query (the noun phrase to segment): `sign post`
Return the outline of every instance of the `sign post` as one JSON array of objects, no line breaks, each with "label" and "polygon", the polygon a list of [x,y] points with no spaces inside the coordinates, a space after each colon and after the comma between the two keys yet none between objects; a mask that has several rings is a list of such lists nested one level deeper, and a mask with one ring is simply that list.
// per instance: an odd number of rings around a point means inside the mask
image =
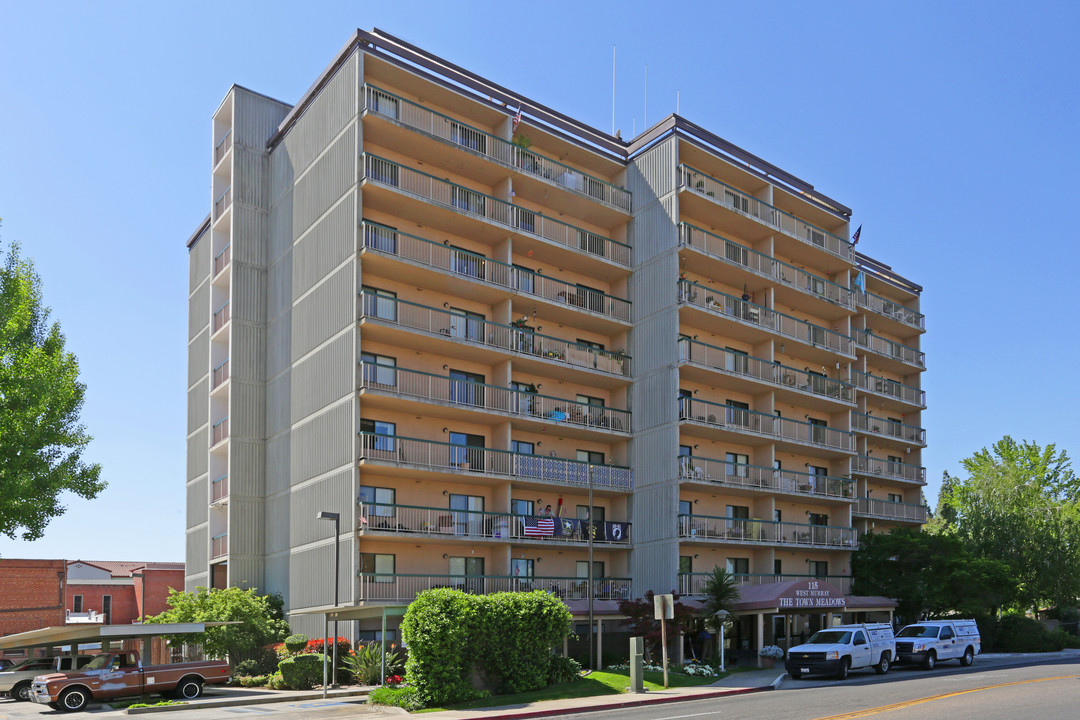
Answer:
[{"label": "sign post", "polygon": [[661,624],[662,656],[663,661],[664,683],[665,690],[669,687],[668,678],[668,660],[666,626],[666,619],[674,619],[673,600],[673,594],[654,595],[654,618],[660,620]]}]

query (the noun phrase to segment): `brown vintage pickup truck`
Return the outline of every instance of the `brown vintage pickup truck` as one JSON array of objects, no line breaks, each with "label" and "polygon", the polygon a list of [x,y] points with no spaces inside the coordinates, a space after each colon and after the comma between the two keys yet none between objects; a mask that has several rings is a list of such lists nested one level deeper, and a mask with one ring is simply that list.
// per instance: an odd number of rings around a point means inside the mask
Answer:
[{"label": "brown vintage pickup truck", "polygon": [[116,698],[155,694],[188,700],[200,697],[204,684],[225,684],[230,678],[228,661],[216,660],[143,667],[138,653],[133,651],[106,652],[98,655],[78,672],[56,673],[36,677],[32,683],[30,699],[38,703],[69,712],[83,710],[91,700],[103,701]]}]

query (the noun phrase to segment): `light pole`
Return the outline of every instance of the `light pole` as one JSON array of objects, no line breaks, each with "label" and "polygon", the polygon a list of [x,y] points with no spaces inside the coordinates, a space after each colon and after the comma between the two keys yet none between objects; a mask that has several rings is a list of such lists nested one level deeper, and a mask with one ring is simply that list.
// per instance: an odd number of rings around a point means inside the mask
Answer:
[{"label": "light pole", "polygon": [[720,671],[725,673],[725,628],[724,624],[726,619],[731,615],[727,610],[720,609],[715,615],[718,619],[718,623],[720,627],[720,658],[721,662]]},{"label": "light pole", "polygon": [[[338,607],[339,572],[340,528],[340,513],[322,511],[317,514],[316,519],[321,520],[331,520],[334,524],[334,608]],[[336,640],[338,629],[338,621],[335,615],[334,626],[333,659],[334,679],[333,686],[337,688],[336,675],[338,656],[338,649]],[[324,694],[325,692],[327,679],[324,671]],[[327,652],[324,643],[324,659]]]},{"label": "light pole", "polygon": [[593,466],[590,462],[587,468],[588,490],[588,520],[589,526],[587,530],[588,552],[588,588],[587,592],[588,604],[589,644],[590,670],[596,670],[596,663],[594,649],[594,588],[593,536],[595,529],[593,517]]}]

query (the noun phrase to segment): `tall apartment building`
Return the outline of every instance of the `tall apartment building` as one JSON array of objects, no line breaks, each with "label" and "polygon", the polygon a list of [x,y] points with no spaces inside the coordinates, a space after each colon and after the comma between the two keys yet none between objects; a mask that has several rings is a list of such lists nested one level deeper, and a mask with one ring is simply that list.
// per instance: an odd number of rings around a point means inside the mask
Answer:
[{"label": "tall apartment building", "polygon": [[[749,586],[814,576],[849,590],[849,558],[861,532],[922,523],[922,373],[920,288],[852,247],[849,209],[778,168],[674,114],[626,143],[379,31],[358,32],[294,107],[234,85],[212,118],[212,212],[190,239],[187,585],[255,587],[284,594],[294,627],[317,633],[321,624],[295,612],[336,602],[365,609],[405,604],[421,590],[448,585],[478,592],[542,587],[566,599],[577,614],[589,592],[589,534],[592,538],[593,600],[608,614],[618,599],[674,590],[693,596],[713,566],[726,566]],[[339,598],[332,597],[335,541],[339,550]],[[340,529],[321,518],[320,512],[338,513]]]}]

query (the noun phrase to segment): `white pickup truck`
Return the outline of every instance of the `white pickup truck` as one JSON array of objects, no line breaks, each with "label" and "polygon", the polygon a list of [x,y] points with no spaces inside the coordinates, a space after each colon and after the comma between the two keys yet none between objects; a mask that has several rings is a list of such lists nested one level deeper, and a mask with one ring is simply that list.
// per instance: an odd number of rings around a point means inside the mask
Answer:
[{"label": "white pickup truck", "polygon": [[896,656],[896,647],[891,625],[884,623],[842,625],[818,631],[804,644],[793,647],[787,653],[785,664],[788,674],[794,679],[813,674],[833,674],[839,679],[846,679],[849,670],[873,667],[878,674],[885,674]]},{"label": "white pickup truck", "polygon": [[899,659],[904,662],[921,664],[924,669],[933,669],[938,661],[943,660],[957,659],[962,666],[972,665],[975,656],[981,652],[981,636],[975,621],[971,619],[943,621],[924,621],[903,627],[896,636],[896,646]]},{"label": "white pickup truck", "polygon": [[80,669],[92,660],[94,656],[66,656],[34,658],[28,658],[0,673],[0,693],[6,694],[16,700],[25,701],[30,699],[31,684],[34,678],[39,675],[57,672],[70,672]]}]

